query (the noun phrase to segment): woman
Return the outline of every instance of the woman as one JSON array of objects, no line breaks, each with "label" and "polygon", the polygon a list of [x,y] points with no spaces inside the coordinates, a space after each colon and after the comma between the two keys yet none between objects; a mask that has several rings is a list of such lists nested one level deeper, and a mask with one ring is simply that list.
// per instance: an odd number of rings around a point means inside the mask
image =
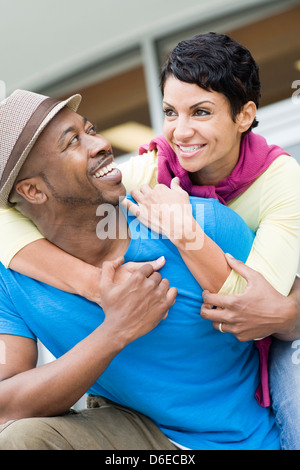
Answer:
[{"label": "woman", "polygon": [[[165,139],[154,139],[147,148],[158,153],[158,181],[169,186],[174,175],[179,177],[182,188],[192,195],[215,197],[226,203],[243,217],[246,222],[257,234],[247,264],[262,273],[280,293],[287,295],[292,285],[299,258],[299,168],[282,149],[267,146],[264,139],[251,133],[251,128],[258,126],[255,118],[260,92],[258,69],[249,52],[227,37],[208,33],[180,43],[170,55],[162,70],[161,81],[165,116],[164,131]],[[275,406],[278,418],[282,424],[282,448],[300,448],[299,432],[295,423],[299,422],[299,407],[296,400],[291,400],[290,407],[283,408],[283,400],[277,399],[283,387],[280,375],[284,370],[286,376],[283,381],[299,387],[299,371],[293,369],[291,347],[279,342],[275,346],[273,353],[271,381]],[[158,198],[159,186],[153,191],[143,186],[140,191],[135,190],[131,193],[140,206],[127,205],[146,224],[150,222],[148,215],[154,212],[149,210],[152,205],[167,198]],[[204,317],[215,321],[221,331],[231,332],[238,336],[235,322],[228,322],[228,317],[216,310],[210,312],[205,307],[201,312]],[[220,292],[227,294],[242,292],[245,287],[243,278],[233,271]],[[294,339],[300,333],[298,328],[286,334],[276,329],[276,315],[272,315],[273,331],[268,323],[267,329],[254,330],[261,336],[273,334],[284,340]],[[193,273],[199,265],[197,256],[191,256],[188,265]],[[208,296],[205,301],[224,307],[224,302],[213,296]],[[245,337],[240,333],[240,339],[254,339]],[[280,351],[283,365],[276,351]],[[157,223],[152,217],[151,223]],[[292,420],[292,426],[287,425]]]},{"label": "woman", "polygon": [[[294,300],[298,295],[297,285],[290,298],[286,298],[293,284],[299,258],[300,222],[300,174],[298,164],[281,149],[268,146],[262,138],[253,134],[250,130],[257,125],[255,116],[260,94],[260,85],[257,67],[249,51],[226,36],[210,33],[181,42],[171,54],[162,71],[162,87],[164,98],[165,123],[164,128],[165,139],[157,139],[150,144],[149,152],[137,158],[132,159],[122,167],[125,185],[129,190],[146,182],[155,189],[144,186],[132,192],[139,205],[139,216],[143,218],[143,210],[147,213],[148,204],[176,199],[181,206],[187,203],[186,191],[193,195],[216,197],[241,215],[249,226],[257,233],[247,264],[262,274],[281,295],[270,287],[270,303],[275,298],[285,310],[279,318],[275,307],[271,314],[260,308],[259,297],[252,303],[265,314],[253,321],[244,338],[238,330],[247,312],[231,320],[218,308],[214,310],[204,307],[201,314],[212,322],[222,332],[231,332],[244,340],[275,334],[282,339],[291,340],[296,338],[296,320],[299,316],[299,299],[297,313]],[[2,253],[2,260],[13,269],[54,285],[59,288],[80,294],[97,301],[97,287],[95,270],[51,246],[44,240],[34,241],[41,237],[30,224],[11,210],[2,213],[1,233],[5,240],[5,246],[9,246],[9,254]],[[201,284],[203,253],[215,247],[206,244],[205,249],[196,253],[185,249],[174,239],[186,262]],[[219,292],[223,294],[239,293],[244,291],[246,282],[236,271],[231,271]],[[9,243],[9,220],[20,226],[15,232],[21,234]],[[155,186],[158,174],[158,182],[170,185],[174,176],[179,177],[181,189],[175,180],[171,189],[161,186]],[[283,443],[283,448],[292,448],[291,444]],[[135,207],[124,202],[133,212]],[[228,259],[230,266],[237,266]],[[213,305],[219,305],[214,297]],[[212,297],[206,296],[208,304]],[[300,431],[297,440],[300,446]],[[42,267],[40,261],[42,256],[44,260]],[[62,268],[57,272],[58,263]],[[155,223],[151,219],[144,222]]]}]

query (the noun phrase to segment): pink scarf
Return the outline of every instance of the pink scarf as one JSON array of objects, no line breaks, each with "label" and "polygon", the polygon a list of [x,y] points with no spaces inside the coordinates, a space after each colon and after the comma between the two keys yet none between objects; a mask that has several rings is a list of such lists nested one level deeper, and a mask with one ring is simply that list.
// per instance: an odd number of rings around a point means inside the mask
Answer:
[{"label": "pink scarf", "polygon": [[[215,198],[225,205],[230,201],[245,191],[255,180],[259,176],[264,172],[277,157],[284,154],[289,155],[284,150],[277,146],[273,145],[269,146],[266,141],[262,136],[250,132],[242,138],[239,159],[237,164],[231,174],[226,178],[221,181],[215,186],[210,185],[206,186],[194,185],[190,179],[188,172],[181,167],[176,155],[164,137],[158,137],[154,139],[147,145],[141,147],[139,151],[140,155],[148,151],[157,150],[158,158],[158,183],[166,185],[170,187],[171,181],[175,176],[180,178],[181,187],[191,195],[206,198]],[[272,340],[270,336],[254,342],[259,352],[260,362],[260,372],[261,382],[256,392],[255,396],[259,404],[264,407],[270,406],[269,380],[268,373],[268,363],[269,351]]]}]

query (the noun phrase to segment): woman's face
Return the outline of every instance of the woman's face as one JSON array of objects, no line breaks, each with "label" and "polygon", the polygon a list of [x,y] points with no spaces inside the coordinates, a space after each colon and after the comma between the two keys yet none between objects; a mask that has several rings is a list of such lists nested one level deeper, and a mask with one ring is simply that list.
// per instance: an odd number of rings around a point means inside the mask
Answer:
[{"label": "woman's face", "polygon": [[199,172],[192,176],[199,179],[199,184],[215,184],[230,174],[238,161],[241,137],[242,133],[250,127],[252,120],[246,129],[243,117],[243,112],[236,116],[236,123],[232,118],[229,102],[223,94],[213,91],[206,91],[197,85],[180,81],[171,75],[166,81],[164,91],[163,107],[165,116],[164,125],[164,134],[177,156],[181,166],[186,170],[192,173]]}]

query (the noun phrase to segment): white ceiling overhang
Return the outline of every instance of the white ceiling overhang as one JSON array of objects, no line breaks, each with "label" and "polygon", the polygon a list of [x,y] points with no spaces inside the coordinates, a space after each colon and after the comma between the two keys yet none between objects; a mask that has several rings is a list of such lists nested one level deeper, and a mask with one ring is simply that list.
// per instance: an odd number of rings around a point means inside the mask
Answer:
[{"label": "white ceiling overhang", "polygon": [[54,0],[0,0],[0,79],[6,83],[7,94],[17,88],[40,89],[84,68],[142,43],[147,38],[158,38],[198,22],[244,10],[250,7],[269,5],[279,5],[298,2],[281,2],[274,0],[214,0],[163,0],[111,0],[107,2],[100,0]]}]

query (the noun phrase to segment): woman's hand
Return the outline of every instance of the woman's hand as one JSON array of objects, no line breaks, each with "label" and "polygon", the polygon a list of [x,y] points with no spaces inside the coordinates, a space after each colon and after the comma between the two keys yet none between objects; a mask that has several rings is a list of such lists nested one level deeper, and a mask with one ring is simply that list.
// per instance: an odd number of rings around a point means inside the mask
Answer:
[{"label": "woman's hand", "polygon": [[203,291],[203,304],[201,310],[201,316],[205,319],[212,321],[215,329],[219,329],[221,323],[221,331],[225,333],[229,332],[233,334],[241,341],[248,341],[268,336],[273,335],[283,340],[293,340],[299,337],[299,329],[296,324],[299,323],[299,311],[294,296],[285,297],[273,288],[262,275],[229,255],[226,255],[228,264],[237,272],[247,280],[247,286],[243,294],[229,295],[213,294],[207,291]]},{"label": "woman's hand", "polygon": [[129,211],[138,218],[141,223],[157,233],[162,234],[168,238],[175,244],[180,243],[184,240],[191,240],[195,237],[196,223],[192,213],[192,207],[190,203],[188,193],[181,188],[178,178],[173,178],[171,185],[171,189],[164,185],[158,184],[152,189],[147,185],[142,185],[140,189],[134,189],[131,193],[137,204],[125,198],[121,203]]}]

